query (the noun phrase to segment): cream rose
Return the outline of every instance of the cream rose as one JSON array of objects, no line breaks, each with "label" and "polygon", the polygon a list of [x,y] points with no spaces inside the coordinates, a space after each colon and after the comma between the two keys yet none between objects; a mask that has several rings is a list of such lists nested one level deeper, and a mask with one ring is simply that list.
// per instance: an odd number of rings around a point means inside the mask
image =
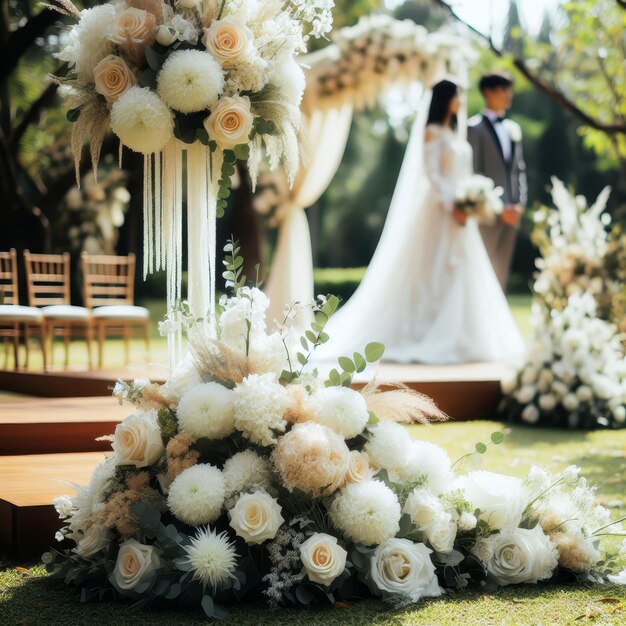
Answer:
[{"label": "cream rose", "polygon": [[345,568],[347,554],[346,550],[339,546],[336,538],[324,533],[315,533],[300,546],[300,556],[309,580],[327,586],[331,584],[336,578],[342,574]]},{"label": "cream rose", "polygon": [[360,482],[366,479],[370,476],[370,472],[369,459],[366,453],[354,450],[350,452],[348,468],[346,475],[346,484]]},{"label": "cream rose", "polygon": [[408,596],[414,603],[423,597],[435,597],[441,595],[442,591],[439,586],[435,572],[435,568],[430,558],[431,550],[421,543],[415,543],[406,539],[392,538],[379,545],[370,561],[370,568],[371,580],[380,596],[383,592]]},{"label": "cream rose", "polygon": [[235,531],[237,535],[241,537],[249,544],[259,544],[269,539],[273,539],[284,520],[281,514],[281,508],[277,501],[264,491],[258,491],[254,493],[242,495],[229,513],[230,517],[230,525]]},{"label": "cream rose", "polygon": [[479,542],[475,549],[485,564],[488,571],[499,585],[504,585],[524,583],[536,583],[551,576],[558,563],[558,552],[555,546],[544,533],[539,525],[531,529],[518,528],[511,532],[499,533]]},{"label": "cream rose", "polygon": [[162,566],[162,562],[157,549],[153,546],[144,545],[133,539],[129,539],[121,545],[114,570],[111,579],[115,586],[122,591],[131,590],[141,583],[147,580],[151,573]]},{"label": "cream rose", "polygon": [[253,117],[250,106],[250,101],[248,97],[233,96],[221,98],[212,110],[211,114],[204,120],[204,126],[210,138],[214,140],[223,148],[231,148],[239,144],[247,144],[253,125]]},{"label": "cream rose", "polygon": [[134,64],[141,65],[143,61],[143,49],[154,42],[157,25],[157,20],[155,15],[139,8],[128,7],[118,15],[115,24],[114,33],[111,40],[122,48]]},{"label": "cream rose", "polygon": [[114,55],[109,55],[99,62],[94,69],[94,79],[96,92],[104,96],[109,104],[114,102],[132,86],[137,84],[137,80],[134,74],[122,58]]},{"label": "cream rose", "polygon": [[160,459],[164,451],[164,447],[160,430],[157,420],[157,411],[153,409],[147,412],[129,416],[120,424],[116,427],[115,438],[112,448],[115,452],[115,465],[132,465],[138,468],[150,466]]},{"label": "cream rose", "polygon": [[85,532],[79,541],[75,550],[76,553],[85,558],[89,558],[108,545],[111,539],[111,535],[108,528],[106,526],[98,524],[94,524]]},{"label": "cream rose", "polygon": [[427,526],[433,523],[437,518],[443,514],[443,507],[440,500],[431,494],[428,490],[417,488],[408,497],[403,508],[403,512],[411,516],[413,523],[421,527]]},{"label": "cream rose", "polygon": [[206,47],[207,51],[212,54],[221,65],[226,68],[232,68],[238,62],[243,60],[251,54],[253,34],[241,21],[233,17],[227,17],[220,20],[214,21],[209,28],[205,28],[202,42]]}]

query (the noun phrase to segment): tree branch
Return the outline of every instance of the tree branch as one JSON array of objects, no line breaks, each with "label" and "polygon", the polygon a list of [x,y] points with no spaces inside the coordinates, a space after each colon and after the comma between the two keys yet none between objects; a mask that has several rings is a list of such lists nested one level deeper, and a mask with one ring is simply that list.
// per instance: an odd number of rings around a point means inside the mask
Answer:
[{"label": "tree branch", "polygon": [[626,10],[626,0],[616,0],[617,4],[623,9]]},{"label": "tree branch", "polygon": [[44,9],[32,18],[27,21],[22,27],[10,33],[7,38],[2,47],[3,55],[3,61],[0,70],[0,81],[5,81],[15,68],[23,55],[33,43],[36,38],[42,36],[51,25],[60,18],[60,14],[49,9]]},{"label": "tree branch", "polygon": [[23,115],[20,120],[18,125],[12,130],[9,140],[9,144],[11,149],[15,150],[25,132],[27,131],[28,127],[38,119],[42,109],[48,105],[58,90],[58,83],[51,82],[44,90],[38,98],[33,102],[28,110]]},{"label": "tree branch", "polygon": [[[556,103],[576,117],[585,125],[610,135],[621,134],[626,134],[626,123],[605,123],[592,117],[576,105],[573,101],[551,84],[545,81],[528,67],[522,58],[513,58],[513,66],[532,84],[539,90],[553,99]],[[445,0],[432,0],[442,8],[454,19],[463,25],[486,42],[493,53],[502,59],[505,55],[503,51],[496,47],[491,37],[486,35],[463,20]],[[622,5],[626,6],[626,0],[616,0]]]}]

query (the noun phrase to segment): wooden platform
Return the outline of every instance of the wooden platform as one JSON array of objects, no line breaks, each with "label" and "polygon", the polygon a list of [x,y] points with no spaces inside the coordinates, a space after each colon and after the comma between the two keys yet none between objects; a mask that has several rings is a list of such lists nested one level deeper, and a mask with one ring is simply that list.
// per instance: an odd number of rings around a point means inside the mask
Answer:
[{"label": "wooden platform", "polygon": [[26,455],[20,456],[0,456],[0,548],[0,552],[21,559],[39,558],[43,552],[56,543],[54,537],[56,531],[62,526],[52,504],[53,500],[62,495],[73,495],[74,491],[69,482],[83,485],[88,484],[94,468],[106,456],[100,452],[83,453]]},{"label": "wooden platform", "polygon": [[120,406],[116,399],[110,397],[44,399],[21,399],[0,403],[0,455],[19,455],[64,452],[110,451],[110,442],[97,442],[95,438],[114,433],[117,423],[133,412],[133,407],[129,405]]},{"label": "wooden platform", "polygon": [[[500,382],[503,372],[503,365],[495,363],[483,363],[445,366],[403,365],[384,363],[378,369],[367,372],[367,378],[355,379],[355,386],[361,386],[375,374],[379,382],[402,382],[414,389],[432,397],[441,409],[457,420],[486,419],[494,416],[500,397]],[[142,376],[161,383],[165,376],[165,368],[155,366],[149,369],[131,368],[125,370],[63,371],[44,373],[0,370],[0,390],[42,397],[79,397],[110,396],[113,384],[117,378],[130,379]]]}]

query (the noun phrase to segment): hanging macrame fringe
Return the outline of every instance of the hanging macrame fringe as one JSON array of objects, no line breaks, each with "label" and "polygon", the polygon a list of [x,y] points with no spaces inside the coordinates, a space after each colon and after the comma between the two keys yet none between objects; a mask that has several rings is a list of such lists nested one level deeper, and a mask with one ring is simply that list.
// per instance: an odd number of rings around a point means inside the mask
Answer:
[{"label": "hanging macrame fringe", "polygon": [[216,217],[218,181],[222,163],[222,153],[211,153],[208,147],[198,143],[187,145],[174,141],[167,145],[162,152],[144,156],[144,206],[143,210],[144,238],[144,279],[154,271],[166,270],[168,315],[175,323],[176,330],[168,334],[168,359],[171,372],[182,359],[182,333],[180,314],[174,312],[182,298],[183,200],[186,196],[187,222],[187,260],[188,278],[187,299],[194,319],[201,319],[210,337],[215,337],[216,238]]}]

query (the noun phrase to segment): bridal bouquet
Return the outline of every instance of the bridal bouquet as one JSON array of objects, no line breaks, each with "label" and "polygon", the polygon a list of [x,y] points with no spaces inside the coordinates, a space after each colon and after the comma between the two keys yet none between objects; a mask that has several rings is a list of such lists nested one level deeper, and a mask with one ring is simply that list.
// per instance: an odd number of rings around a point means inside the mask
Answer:
[{"label": "bridal bouquet", "polygon": [[[608,510],[594,504],[594,491],[573,465],[554,477],[535,467],[524,480],[484,471],[462,472],[463,458],[454,464],[440,447],[411,437],[401,423],[444,418],[430,400],[399,385],[382,390],[373,382],[358,392],[350,387],[352,376],[383,356],[383,346],[373,342],[360,354],[342,358],[326,378],[307,366],[313,349],[329,340],[323,328],[339,302],[333,297],[318,299],[313,324],[299,340],[281,325],[269,329],[265,317],[268,301],[257,287],[246,286],[236,243],[228,245],[225,277],[233,292],[222,299],[218,339],[209,337],[193,317],[186,317],[192,357],[162,387],[145,380],[117,384],[113,395],[137,407],[117,428],[112,440],[113,453],[96,468],[88,486],[78,488],[76,496],[59,498],[55,505],[65,524],[58,537],[75,545],[63,551],[53,550],[42,556],[50,572],[82,589],[82,599],[127,598],[140,607],[170,603],[201,608],[210,617],[225,617],[229,603],[264,598],[273,606],[333,605],[337,602],[377,596],[399,605],[491,580],[494,585],[537,583],[567,571],[582,579],[600,582],[617,574],[623,557],[605,553],[598,542],[601,535],[622,533],[621,520],[611,521]],[[477,443],[473,457],[486,453],[488,446],[502,444],[503,433],[496,432],[488,443]]]},{"label": "bridal bouquet", "polygon": [[455,193],[454,208],[464,213],[466,217],[472,217],[481,222],[491,223],[502,213],[503,205],[501,198],[503,191],[500,187],[495,187],[493,180],[487,177],[480,175],[473,175],[461,181]]}]

